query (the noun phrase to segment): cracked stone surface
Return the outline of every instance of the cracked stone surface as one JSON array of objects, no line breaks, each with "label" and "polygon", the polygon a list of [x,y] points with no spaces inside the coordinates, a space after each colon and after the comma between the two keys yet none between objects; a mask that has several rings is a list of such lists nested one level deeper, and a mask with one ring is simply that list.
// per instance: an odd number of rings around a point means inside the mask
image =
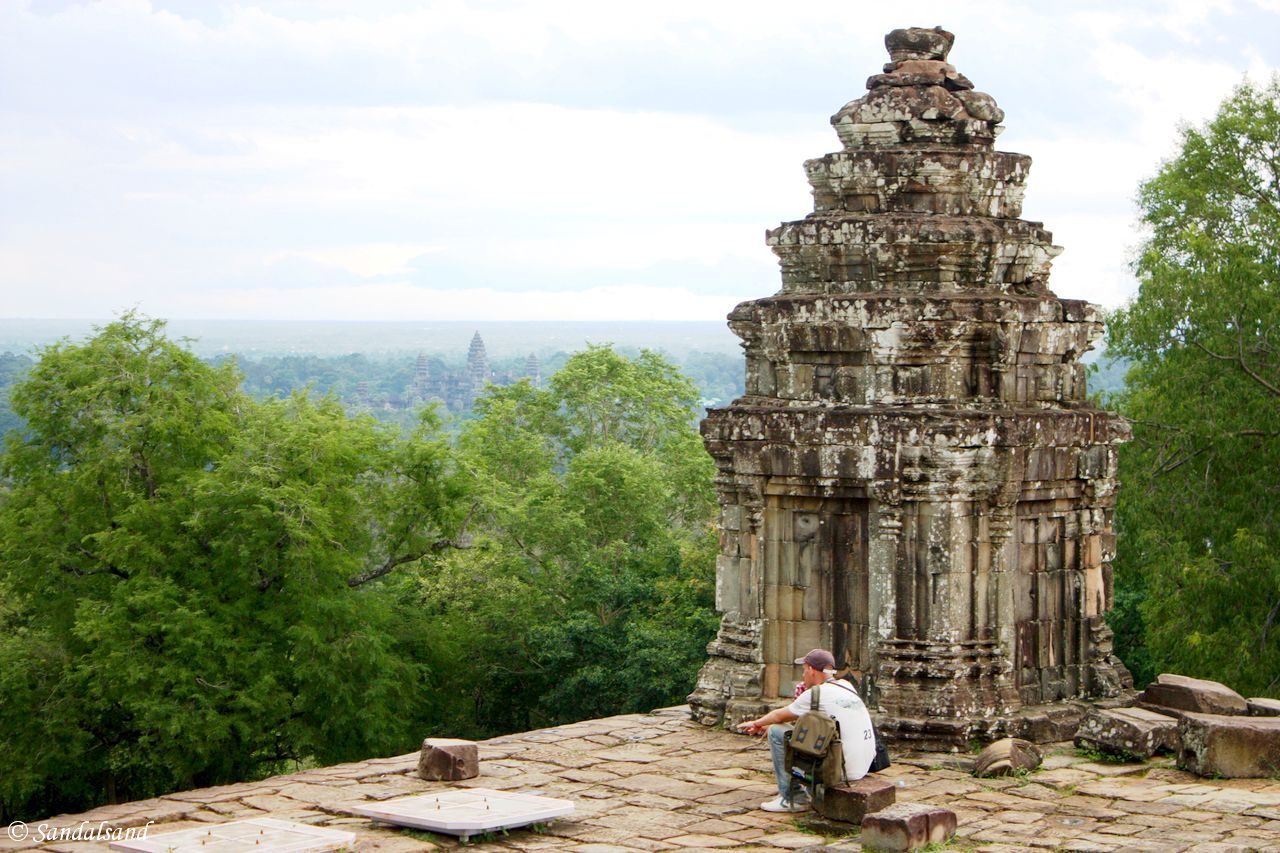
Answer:
[{"label": "cracked stone surface", "polygon": [[868,91],[831,117],[843,149],[805,163],[815,211],[767,232],[767,242],[780,260],[781,288],[775,295],[742,303],[728,317],[746,352],[746,394],[727,407],[710,411],[701,430],[717,466],[721,539],[716,592],[722,623],[690,701],[700,722],[727,725],[753,717],[788,698],[801,673],[792,661],[814,647],[830,648],[840,666],[865,674],[868,700],[886,737],[916,749],[948,749],[1009,736],[1045,743],[1069,738],[1085,711],[1079,700],[1122,697],[1133,681],[1114,653],[1104,614],[1112,605],[1116,447],[1130,436],[1126,421],[1089,403],[1081,358],[1104,328],[1098,307],[1055,295],[1047,286],[1051,263],[1061,250],[1041,223],[1019,219],[1031,158],[992,147],[1005,113],[946,60],[955,37],[940,29],[911,28],[886,36],[891,62],[868,80]]},{"label": "cracked stone surface", "polygon": [[[765,743],[692,722],[687,706],[584,722],[479,742],[480,775],[464,782],[428,782],[416,777],[418,753],[315,769],[250,783],[182,792],[150,800],[107,806],[82,814],[31,821],[31,826],[74,827],[86,822],[124,828],[151,824],[151,835],[249,817],[274,817],[356,833],[356,853],[404,853],[465,847],[452,837],[395,830],[352,815],[352,804],[471,785],[518,790],[574,801],[577,813],[540,831],[518,830],[489,839],[475,838],[465,849],[481,851],[613,851],[704,850],[785,851],[825,846],[837,850],[859,851],[858,826],[841,827],[807,817],[765,813],[756,807],[775,792]],[[1204,780],[1175,769],[1172,758],[1131,765],[1094,765],[1067,742],[1046,747],[1045,768],[1017,778],[974,779],[955,754],[906,754],[880,776],[897,784],[897,802],[942,806],[956,813],[959,825],[953,848],[977,850],[1202,851],[1254,850],[1280,851],[1280,783],[1275,780]],[[107,853],[107,843],[35,843],[33,836],[25,841],[0,840],[0,851],[49,851],[53,853]],[[604,765],[635,769],[627,776],[598,769]]]}]

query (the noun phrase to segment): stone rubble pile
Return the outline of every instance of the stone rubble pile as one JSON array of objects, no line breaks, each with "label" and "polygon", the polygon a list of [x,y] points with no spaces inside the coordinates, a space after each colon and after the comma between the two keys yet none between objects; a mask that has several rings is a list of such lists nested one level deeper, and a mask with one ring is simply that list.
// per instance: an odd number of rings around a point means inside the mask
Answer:
[{"label": "stone rubble pile", "polygon": [[1029,772],[1038,768],[1044,760],[1041,752],[1033,743],[1017,738],[1005,738],[989,744],[976,758],[973,772],[976,777],[989,778]]},{"label": "stone rubble pile", "polygon": [[1264,778],[1280,774],[1280,701],[1262,698],[1247,699],[1221,683],[1173,674],[1162,674],[1137,697],[1137,707],[1094,708],[1083,721],[1075,736],[1075,745],[1147,759],[1160,752],[1176,754],[1178,767],[1203,777],[1242,778]]}]

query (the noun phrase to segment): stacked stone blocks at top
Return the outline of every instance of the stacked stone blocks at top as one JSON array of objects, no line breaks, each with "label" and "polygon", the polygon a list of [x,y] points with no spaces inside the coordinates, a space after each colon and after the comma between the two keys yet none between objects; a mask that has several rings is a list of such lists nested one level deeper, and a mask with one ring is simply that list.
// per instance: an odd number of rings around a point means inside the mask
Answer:
[{"label": "stacked stone blocks at top", "polygon": [[767,241],[781,261],[781,292],[737,306],[728,321],[743,343],[747,363],[746,396],[707,415],[702,432],[716,464],[723,521],[716,601],[725,618],[690,702],[702,721],[737,720],[786,698],[800,674],[791,661],[813,646],[831,647],[842,665],[868,673],[868,689],[890,732],[941,747],[1004,734],[1021,707],[1117,693],[1131,686],[1102,617],[1110,605],[1117,445],[1129,436],[1126,422],[1089,404],[1081,358],[1104,328],[1096,306],[1058,298],[1048,288],[1050,264],[1060,251],[1041,224],[1018,219],[1031,158],[992,150],[1004,113],[946,61],[953,37],[941,30],[908,29],[886,37],[892,61],[868,81],[869,94],[843,107],[831,120],[845,149],[805,163],[815,202],[813,214],[767,232]]}]

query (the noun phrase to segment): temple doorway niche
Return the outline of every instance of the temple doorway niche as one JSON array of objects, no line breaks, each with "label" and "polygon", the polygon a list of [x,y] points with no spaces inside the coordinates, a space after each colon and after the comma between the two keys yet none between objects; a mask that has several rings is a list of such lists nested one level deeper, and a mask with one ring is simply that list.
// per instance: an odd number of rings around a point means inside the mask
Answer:
[{"label": "temple doorway niche", "polygon": [[816,646],[832,650],[838,667],[867,672],[871,666],[867,532],[868,503],[867,499],[807,497],[780,494],[766,495],[763,551],[764,563],[765,665],[765,695],[788,697],[804,670],[791,662]]},{"label": "temple doorway niche", "polygon": [[1016,627],[1014,681],[1022,702],[1029,704],[1055,701],[1077,695],[1081,687],[1081,669],[1086,659],[1087,630],[1079,617],[1082,606],[1081,550],[1076,520],[1073,514],[1063,512],[1051,501],[1023,501],[1018,506],[1017,568],[1013,587],[1014,621]]}]

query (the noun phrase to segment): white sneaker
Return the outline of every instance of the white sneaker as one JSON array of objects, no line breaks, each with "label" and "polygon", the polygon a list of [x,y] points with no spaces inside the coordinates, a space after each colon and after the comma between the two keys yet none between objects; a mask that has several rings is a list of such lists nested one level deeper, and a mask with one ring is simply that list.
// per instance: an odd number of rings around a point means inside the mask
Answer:
[{"label": "white sneaker", "polygon": [[760,807],[763,811],[779,813],[802,813],[810,810],[810,803],[806,800],[801,800],[791,801],[785,800],[781,795],[776,798],[761,804]]}]

